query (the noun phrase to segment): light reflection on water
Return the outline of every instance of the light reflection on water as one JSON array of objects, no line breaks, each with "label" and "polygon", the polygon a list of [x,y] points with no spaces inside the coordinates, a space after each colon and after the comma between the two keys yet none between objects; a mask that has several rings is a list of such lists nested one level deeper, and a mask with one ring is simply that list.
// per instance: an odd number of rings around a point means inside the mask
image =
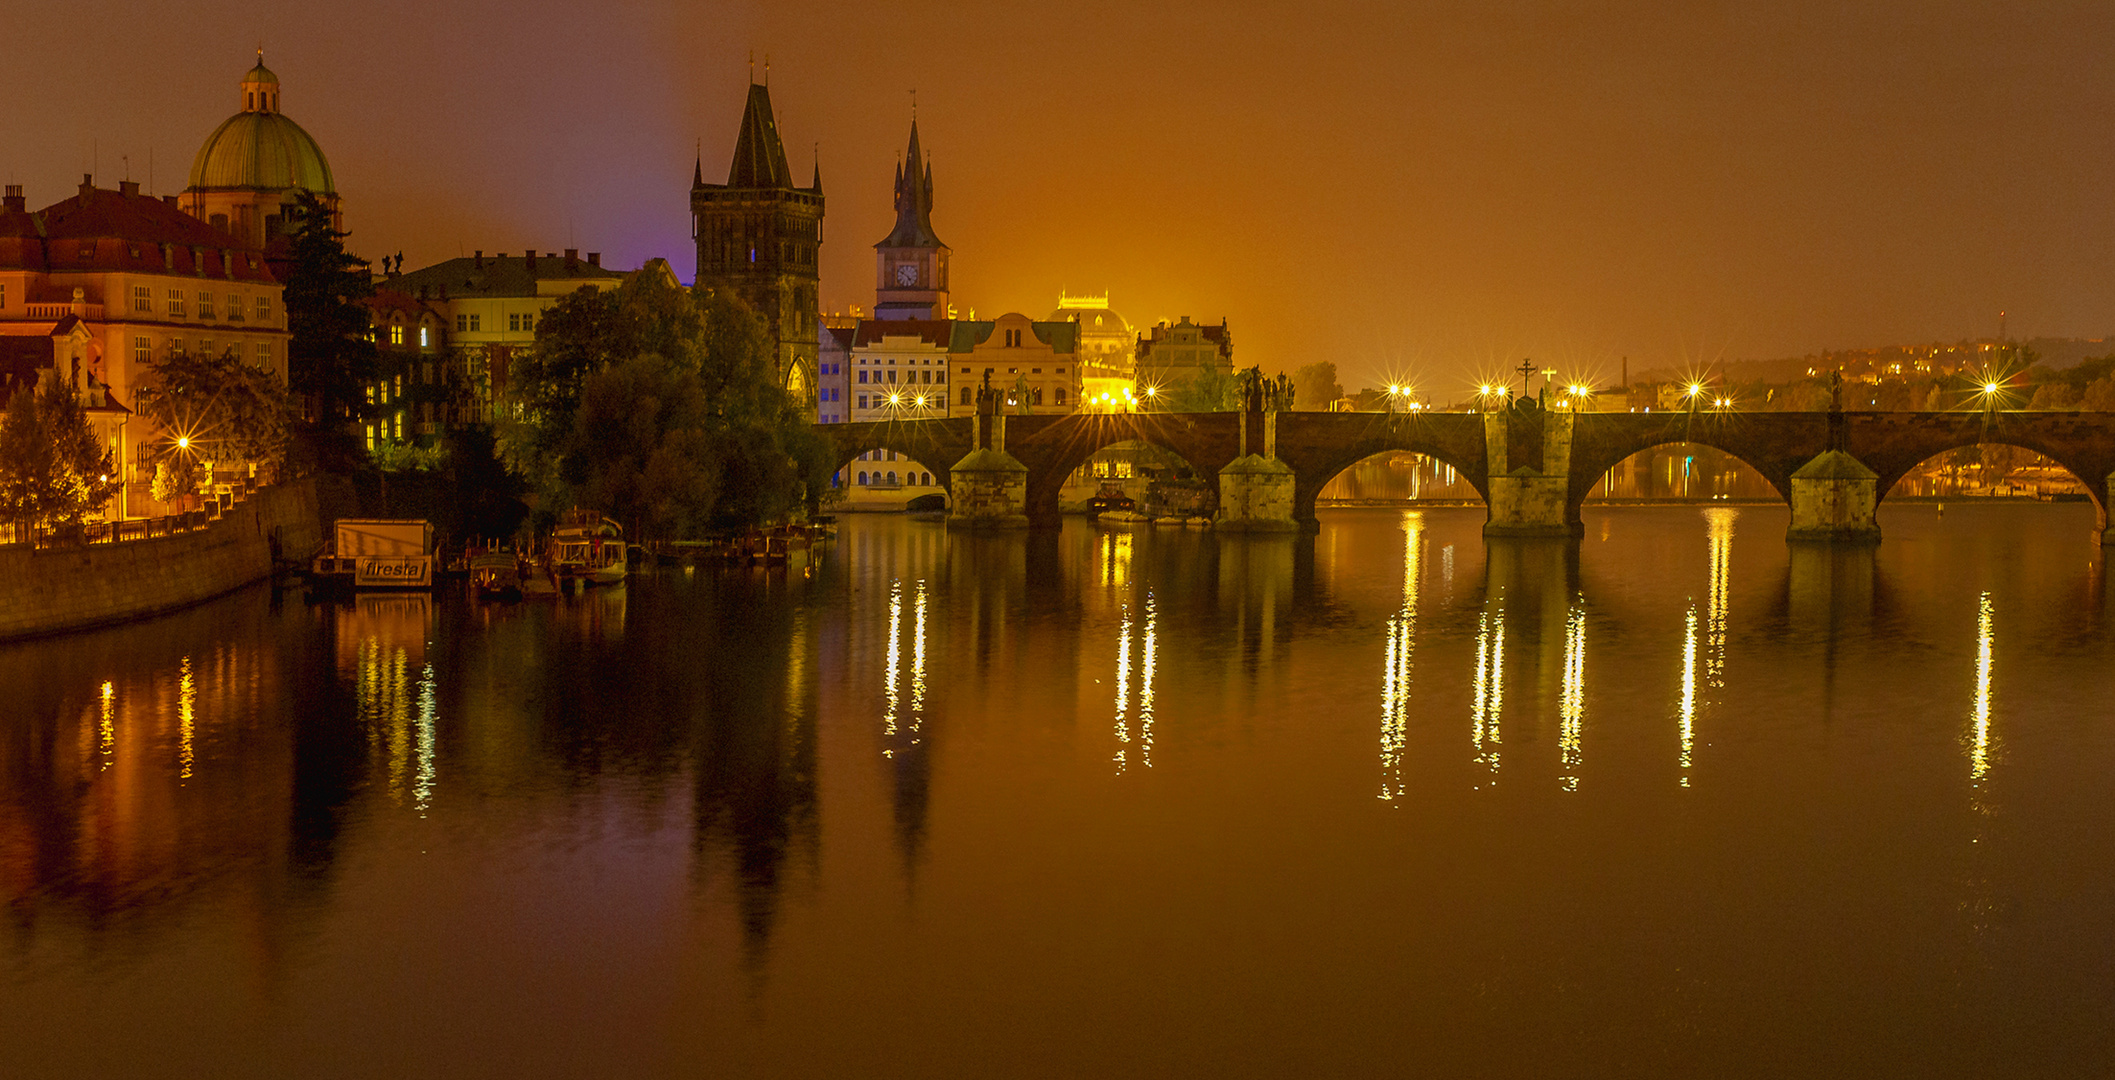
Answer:
[{"label": "light reflection on water", "polygon": [[[807,580],[761,571],[643,572],[621,589],[502,609],[398,596],[332,608],[249,592],[143,627],[0,649],[0,1035],[31,1074],[134,1074],[142,1047],[170,1074],[273,1075],[325,1052],[350,1074],[836,1073],[934,1075],[1007,1059],[1033,1074],[1109,1074],[1172,1054],[1216,1072],[1481,1071],[1855,1073],[1876,1059],[1918,1074],[2088,1073],[2109,1011],[2097,988],[2115,948],[2076,928],[2115,921],[2115,890],[2078,877],[2115,839],[2101,806],[2115,745],[2104,696],[2106,598],[2065,507],[1887,516],[1879,550],[1781,548],[1782,512],[1750,509],[1714,509],[1597,511],[1581,547],[1484,542],[1478,510],[1334,511],[1312,541],[1069,529],[1057,537],[963,537],[894,518],[853,519]],[[1296,1029],[1370,1033],[1288,1050],[1273,1033]],[[1679,722],[1679,794],[1665,783],[1669,697]],[[1556,1001],[1571,1019],[1561,1032],[1518,1021]],[[1375,673],[1381,686],[1379,814],[1373,798]],[[1804,1028],[1849,993],[1873,1007]],[[1943,1018],[1980,1016],[1973,1041]]]}]

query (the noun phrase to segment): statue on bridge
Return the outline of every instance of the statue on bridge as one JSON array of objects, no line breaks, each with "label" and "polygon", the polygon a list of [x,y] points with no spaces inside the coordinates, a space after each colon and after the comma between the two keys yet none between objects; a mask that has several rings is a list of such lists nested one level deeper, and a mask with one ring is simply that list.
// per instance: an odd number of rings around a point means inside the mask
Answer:
[{"label": "statue on bridge", "polygon": [[1282,373],[1274,377],[1265,377],[1258,366],[1253,366],[1236,373],[1236,391],[1242,410],[1247,412],[1290,411],[1293,407],[1297,391],[1290,377]]},{"label": "statue on bridge", "polygon": [[1024,416],[1032,414],[1030,399],[1031,393],[1026,373],[1018,374],[1014,391],[1018,413]]},{"label": "statue on bridge", "polygon": [[982,384],[976,392],[976,405],[978,415],[992,415],[996,413],[999,393],[991,384],[991,372],[988,368],[983,375]]}]

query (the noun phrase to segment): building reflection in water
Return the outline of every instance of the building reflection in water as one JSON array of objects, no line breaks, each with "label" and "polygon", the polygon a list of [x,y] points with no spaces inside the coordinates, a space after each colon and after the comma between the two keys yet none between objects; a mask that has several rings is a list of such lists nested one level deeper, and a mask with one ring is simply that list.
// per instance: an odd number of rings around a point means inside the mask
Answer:
[{"label": "building reflection in water", "polygon": [[926,579],[913,580],[907,593],[902,578],[890,581],[888,639],[885,656],[883,738],[882,753],[892,768],[892,809],[896,834],[907,871],[916,865],[928,810],[931,766],[925,736],[926,711],[929,591]]},{"label": "building reflection in water", "polygon": [[1388,621],[1383,680],[1383,711],[1380,752],[1382,771],[1380,799],[1392,801],[1403,794],[1402,768],[1421,577],[1425,522],[1422,512],[1408,511],[1403,513],[1404,559],[1401,607]]},{"label": "building reflection in water", "polygon": [[1993,626],[1994,616],[1991,594],[1985,590],[1979,600],[1976,682],[1971,715],[1971,780],[1979,786],[1989,773],[1991,746],[1990,716],[1991,708],[1991,678],[1993,666],[1994,642]]},{"label": "building reflection in water", "polygon": [[433,669],[426,654],[433,621],[432,597],[419,593],[364,594],[337,610],[337,648],[341,672],[353,682],[356,720],[367,740],[370,757],[385,780],[388,797],[399,806],[409,803],[422,814],[429,806],[436,786],[435,738],[438,711]]},{"label": "building reflection in water", "polygon": [[1730,583],[1730,552],[1738,510],[1730,507],[1712,507],[1703,511],[1707,523],[1708,567],[1707,599],[1702,613],[1693,601],[1686,612],[1679,717],[1680,750],[1678,759],[1680,786],[1692,786],[1691,770],[1694,764],[1698,712],[1706,705],[1699,697],[1723,689],[1727,644]]},{"label": "building reflection in water", "polygon": [[1472,710],[1472,742],[1475,752],[1474,760],[1488,767],[1494,782],[1501,763],[1502,736],[1500,723],[1502,714],[1504,645],[1506,624],[1503,596],[1487,599],[1485,610],[1479,613],[1474,678],[1472,684],[1474,699]]},{"label": "building reflection in water", "polygon": [[1560,703],[1560,783],[1565,791],[1578,791],[1579,771],[1583,756],[1584,677],[1586,614],[1582,594],[1566,613],[1563,676]]},{"label": "building reflection in water", "polygon": [[1114,759],[1119,774],[1125,771],[1129,763],[1129,752],[1134,743],[1129,723],[1135,688],[1138,760],[1143,767],[1152,768],[1155,681],[1157,660],[1157,601],[1150,588],[1143,600],[1143,618],[1135,623],[1130,603],[1121,606],[1117,653],[1114,732],[1118,746]]},{"label": "building reflection in water", "polygon": [[178,688],[179,758],[179,778],[186,781],[192,777],[195,759],[194,741],[195,735],[195,714],[196,684],[189,655],[181,659]]}]

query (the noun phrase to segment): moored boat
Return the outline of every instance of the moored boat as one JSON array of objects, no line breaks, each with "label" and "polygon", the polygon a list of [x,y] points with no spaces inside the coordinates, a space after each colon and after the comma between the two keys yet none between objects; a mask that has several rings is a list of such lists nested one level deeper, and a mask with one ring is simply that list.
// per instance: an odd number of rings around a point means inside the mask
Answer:
[{"label": "moored boat", "polygon": [[567,521],[554,531],[550,546],[549,566],[557,578],[592,585],[615,584],[624,581],[627,571],[626,547],[622,537],[622,527],[614,520],[588,512],[577,511],[568,515]]}]

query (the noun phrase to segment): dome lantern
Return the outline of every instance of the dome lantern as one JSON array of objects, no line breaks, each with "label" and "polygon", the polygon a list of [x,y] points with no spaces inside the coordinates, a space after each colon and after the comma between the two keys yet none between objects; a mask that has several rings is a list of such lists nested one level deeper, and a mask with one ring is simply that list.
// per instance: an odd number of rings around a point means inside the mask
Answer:
[{"label": "dome lantern", "polygon": [[244,112],[264,112],[277,113],[279,106],[279,80],[264,64],[260,47],[257,64],[244,75],[242,83],[242,107]]}]

